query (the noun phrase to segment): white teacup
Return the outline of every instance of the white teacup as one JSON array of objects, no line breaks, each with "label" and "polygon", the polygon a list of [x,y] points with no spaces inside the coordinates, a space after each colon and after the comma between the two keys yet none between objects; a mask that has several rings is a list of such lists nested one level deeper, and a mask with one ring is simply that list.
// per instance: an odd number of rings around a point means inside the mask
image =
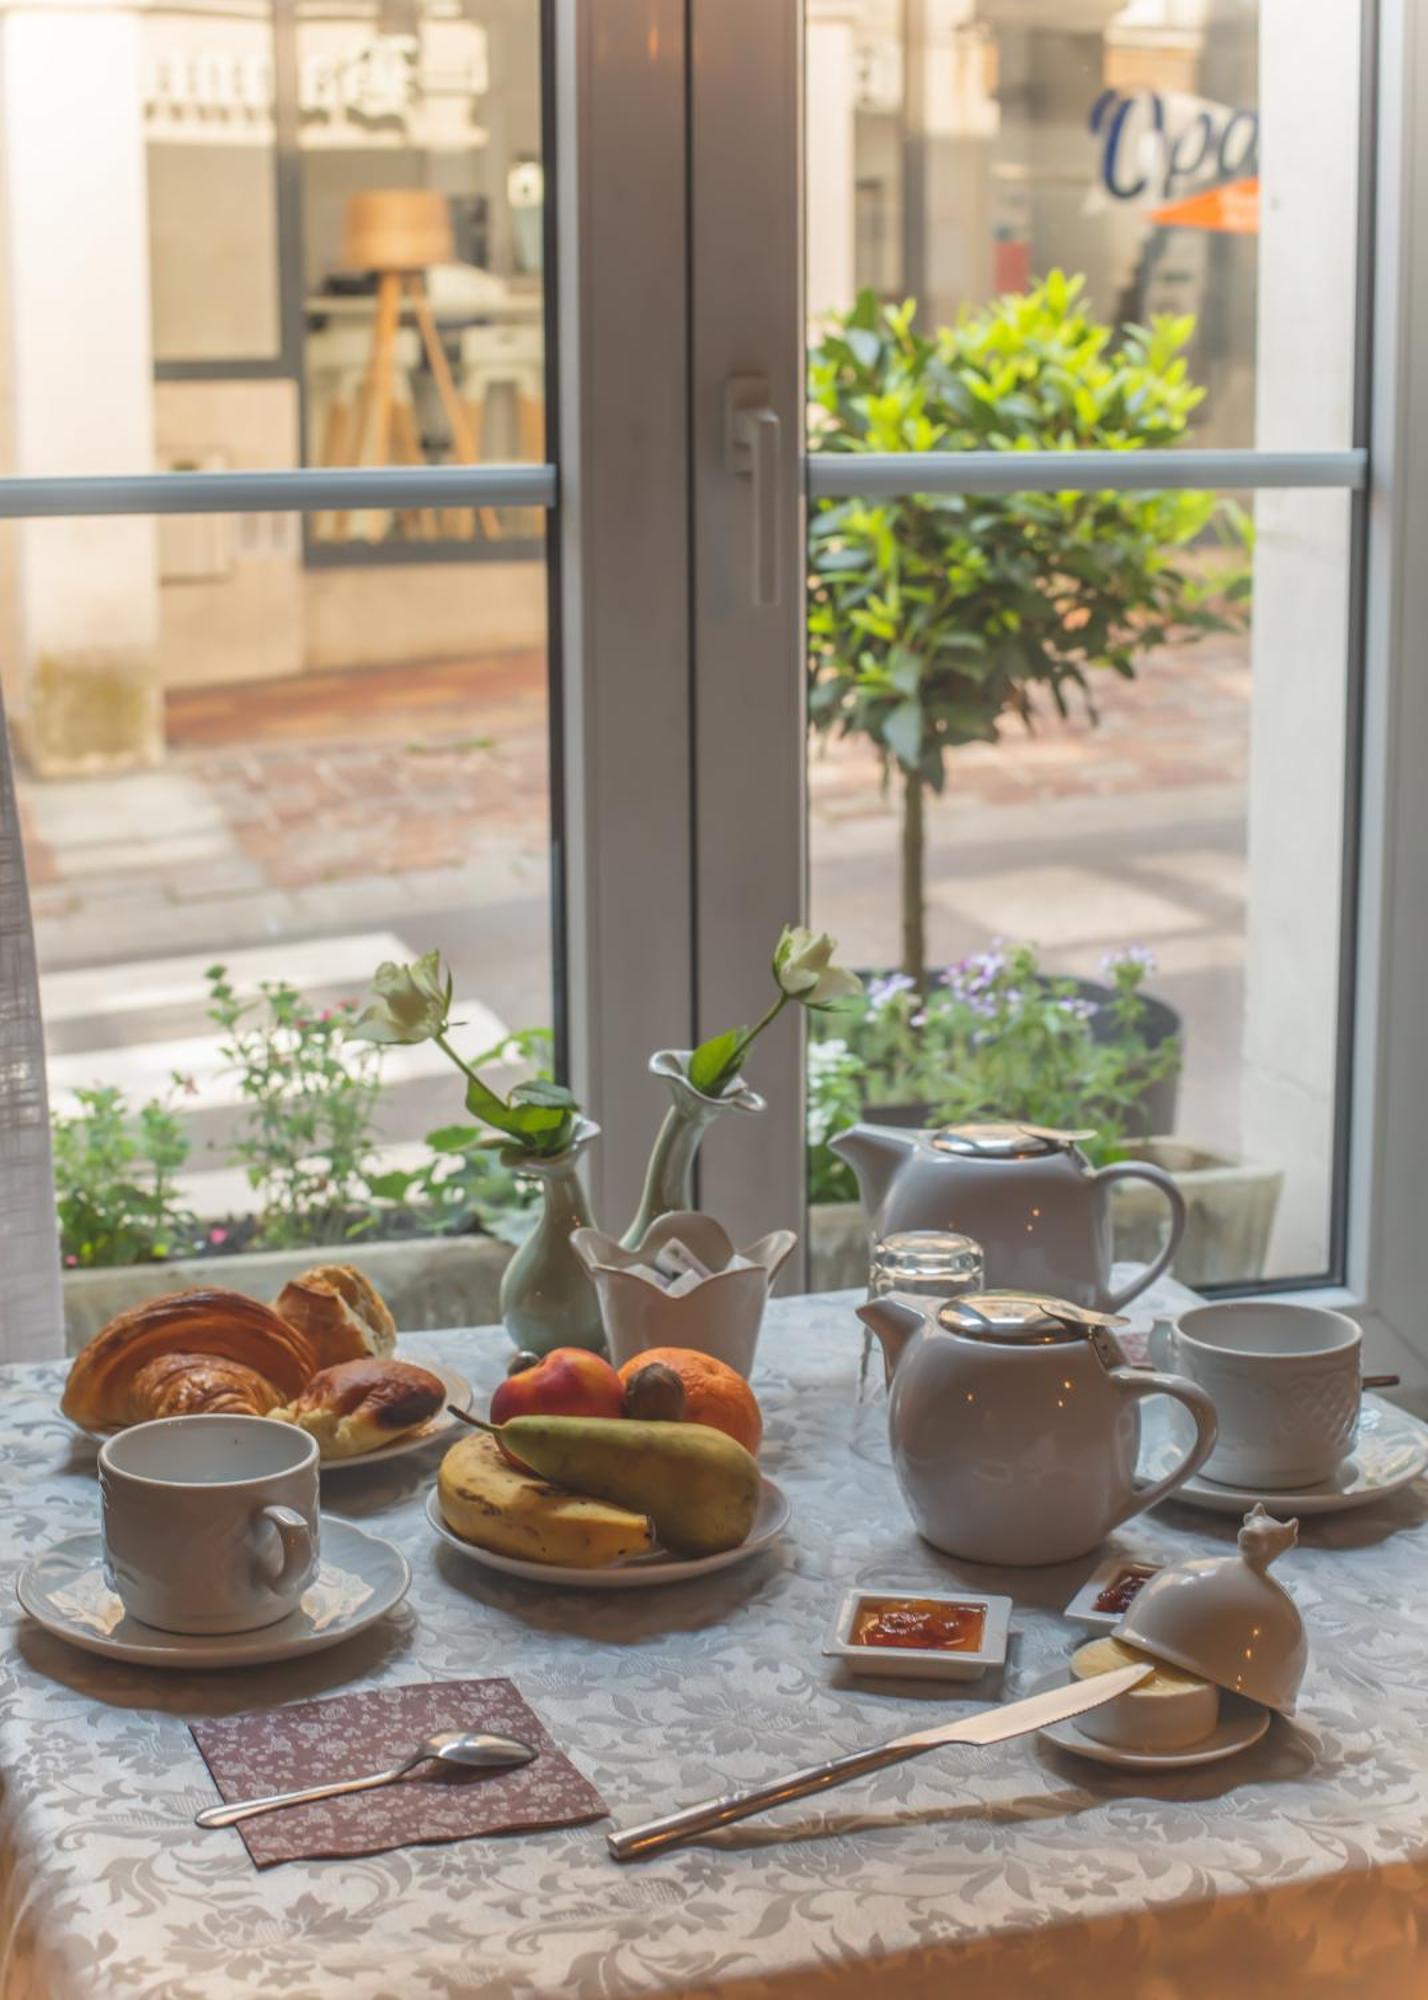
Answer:
[{"label": "white teacup", "polygon": [[293,1610],[316,1571],[319,1545],[319,1453],[316,1438],[292,1426],[249,1416],[189,1415],[143,1423],[107,1439],[98,1456],[104,1548],[114,1587],[129,1615],[161,1630],[189,1634],[220,1634],[254,1630],[276,1622]]},{"label": "white teacup", "polygon": [[1287,1490],[1326,1481],[1354,1446],[1361,1399],[1361,1331],[1351,1319],[1327,1308],[1274,1300],[1227,1300],[1193,1308],[1178,1316],[1173,1337],[1173,1365],[1211,1395],[1219,1418],[1218,1442],[1201,1475],[1218,1483],[1264,1491]]}]

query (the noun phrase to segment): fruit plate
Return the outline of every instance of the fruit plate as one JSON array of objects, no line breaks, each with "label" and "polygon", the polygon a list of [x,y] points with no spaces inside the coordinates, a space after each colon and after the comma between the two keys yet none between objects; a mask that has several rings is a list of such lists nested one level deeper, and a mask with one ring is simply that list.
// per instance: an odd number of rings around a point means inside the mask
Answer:
[{"label": "fruit plate", "polygon": [[[449,1366],[420,1354],[404,1354],[400,1357],[426,1369],[441,1379],[445,1391],[441,1407],[422,1424],[387,1443],[362,1453],[344,1457],[323,1457],[320,1468],[324,1472],[339,1472],[362,1467],[368,1467],[424,1449],[462,1427],[458,1419],[450,1414],[450,1406],[469,1411],[474,1401],[474,1391],[465,1377]],[[118,1434],[116,1430],[91,1429],[68,1420],[75,1431],[99,1444]]]},{"label": "fruit plate", "polygon": [[435,1532],[456,1551],[486,1567],[534,1582],[600,1590],[632,1589],[691,1580],[736,1564],[772,1545],[787,1523],[791,1509],[787,1497],[774,1481],[763,1476],[755,1519],[748,1537],[739,1546],[707,1557],[679,1559],[658,1550],[595,1569],[530,1561],[481,1548],[458,1537],[443,1518],[435,1488],[428,1496],[426,1515]]}]

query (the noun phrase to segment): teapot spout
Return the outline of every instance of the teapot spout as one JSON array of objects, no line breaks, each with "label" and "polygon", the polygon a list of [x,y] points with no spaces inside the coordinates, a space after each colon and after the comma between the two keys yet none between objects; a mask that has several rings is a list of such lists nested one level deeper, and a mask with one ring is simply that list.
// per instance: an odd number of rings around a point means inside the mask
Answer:
[{"label": "teapot spout", "polygon": [[878,1339],[882,1347],[889,1382],[908,1342],[925,1323],[925,1311],[922,1303],[902,1295],[890,1293],[856,1308],[857,1316]]},{"label": "teapot spout", "polygon": [[830,1149],[850,1165],[857,1180],[864,1214],[871,1221],[882,1207],[896,1170],[914,1149],[917,1135],[906,1129],[859,1123],[829,1140]]}]

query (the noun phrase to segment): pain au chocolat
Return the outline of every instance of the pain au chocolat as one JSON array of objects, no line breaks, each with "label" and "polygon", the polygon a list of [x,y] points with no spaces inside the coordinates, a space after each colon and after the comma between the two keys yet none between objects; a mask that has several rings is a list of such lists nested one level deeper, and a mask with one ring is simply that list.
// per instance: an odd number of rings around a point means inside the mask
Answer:
[{"label": "pain au chocolat", "polygon": [[269,1307],[238,1293],[219,1289],[199,1289],[145,1301],[114,1319],[75,1357],[60,1405],[66,1417],[91,1430],[116,1428],[137,1420],[131,1412],[136,1379],[149,1364],[167,1355],[192,1357],[195,1365],[204,1358],[239,1363],[272,1386],[277,1401],[291,1401],[317,1370],[318,1356],[312,1339]]},{"label": "pain au chocolat", "polygon": [[401,1360],[366,1357],[323,1369],[309,1381],[294,1400],[270,1413],[275,1418],[302,1428],[317,1438],[323,1459],[348,1457],[375,1449],[424,1424],[442,1405],[446,1391],[441,1379],[425,1368]]}]

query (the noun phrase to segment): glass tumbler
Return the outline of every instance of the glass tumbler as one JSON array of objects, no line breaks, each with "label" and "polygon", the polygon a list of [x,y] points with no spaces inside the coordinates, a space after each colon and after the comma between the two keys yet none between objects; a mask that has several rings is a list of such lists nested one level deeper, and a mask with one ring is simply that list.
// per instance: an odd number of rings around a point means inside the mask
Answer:
[{"label": "glass tumbler", "polygon": [[[871,1254],[868,1294],[870,1299],[895,1292],[936,1300],[945,1300],[983,1290],[984,1268],[981,1246],[968,1236],[947,1230],[909,1230],[896,1232],[876,1241]],[[879,1380],[887,1382],[886,1369],[872,1370],[873,1334],[865,1329],[858,1385],[859,1404],[876,1397]]]}]

